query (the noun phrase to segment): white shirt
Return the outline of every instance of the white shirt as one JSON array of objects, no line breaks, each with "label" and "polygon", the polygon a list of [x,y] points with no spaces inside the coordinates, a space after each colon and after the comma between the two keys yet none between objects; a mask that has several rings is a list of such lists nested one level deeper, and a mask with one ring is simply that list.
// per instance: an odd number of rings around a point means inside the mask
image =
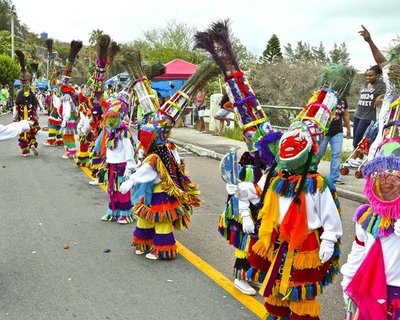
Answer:
[{"label": "white shirt", "polygon": [[0,141],[2,141],[16,137],[19,134],[25,131],[28,131],[30,128],[29,122],[26,120],[22,120],[18,122],[14,122],[7,125],[1,125],[0,123]]},{"label": "white shirt", "polygon": [[107,148],[106,153],[106,159],[107,163],[116,164],[120,163],[129,162],[133,164],[135,163],[134,156],[134,149],[132,144],[129,138],[124,138],[120,141],[118,141],[117,146],[116,148],[112,150]]},{"label": "white shirt", "polygon": [[[348,256],[347,261],[341,268],[341,272],[343,275],[342,288],[345,289],[357,271],[370,249],[375,240],[373,236],[362,228],[360,224],[356,223],[356,236],[359,241],[364,242],[364,246],[358,244],[354,241],[352,246],[352,250]],[[400,287],[400,238],[394,234],[381,239],[387,285]]]}]

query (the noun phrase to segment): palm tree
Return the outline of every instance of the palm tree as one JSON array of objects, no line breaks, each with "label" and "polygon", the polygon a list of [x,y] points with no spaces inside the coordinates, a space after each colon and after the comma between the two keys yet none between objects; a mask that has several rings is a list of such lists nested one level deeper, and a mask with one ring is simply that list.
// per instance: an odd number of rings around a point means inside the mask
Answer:
[{"label": "palm tree", "polygon": [[90,33],[89,44],[91,46],[92,46],[96,44],[98,39],[102,34],[103,36],[103,31],[99,29],[95,29]]}]

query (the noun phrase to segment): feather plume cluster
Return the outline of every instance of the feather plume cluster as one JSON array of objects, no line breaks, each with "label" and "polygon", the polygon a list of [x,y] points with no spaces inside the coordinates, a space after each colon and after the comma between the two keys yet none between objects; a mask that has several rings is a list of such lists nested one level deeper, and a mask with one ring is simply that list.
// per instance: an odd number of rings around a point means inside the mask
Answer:
[{"label": "feather plume cluster", "polygon": [[83,45],[82,42],[83,41],[78,41],[75,40],[71,41],[69,54],[68,55],[68,61],[71,63],[75,63],[76,58]]},{"label": "feather plume cluster", "polygon": [[117,42],[113,41],[108,48],[108,55],[109,63],[110,63],[114,60],[115,56],[119,53],[121,49]]},{"label": "feather plume cluster", "polygon": [[156,77],[164,74],[166,70],[166,69],[165,65],[160,62],[158,62],[151,65],[146,65],[143,67],[145,75],[149,80],[151,80]]},{"label": "feather plume cluster", "polygon": [[39,63],[35,62],[31,62],[33,63],[30,63],[30,69],[33,74],[37,74],[38,70]]},{"label": "feather plume cluster", "polygon": [[229,19],[225,20],[221,20],[214,23],[205,31],[196,33],[195,38],[195,48],[201,48],[209,52],[215,62],[221,70],[225,77],[227,77],[233,73],[240,71],[239,66],[237,62],[236,56],[232,48],[230,31],[229,24]]},{"label": "feather plume cluster", "polygon": [[342,64],[328,64],[321,69],[321,73],[320,82],[321,86],[328,87],[336,91],[341,99],[348,95],[350,88],[352,82],[355,74],[355,69],[349,66],[346,66]]},{"label": "feather plume cluster", "polygon": [[108,50],[111,40],[110,36],[108,35],[101,35],[98,40],[97,45],[97,59],[102,60],[106,60],[108,55]]},{"label": "feather plume cluster", "polygon": [[211,60],[206,60],[208,61],[203,62],[197,70],[186,82],[180,90],[184,92],[188,95],[191,96],[202,88],[204,88],[207,83],[220,74],[220,70],[218,68]]},{"label": "feather plume cluster", "polygon": [[21,68],[21,72],[23,73],[26,72],[25,60],[25,56],[23,52],[20,50],[15,50],[15,53],[17,57]]},{"label": "feather plume cluster", "polygon": [[53,39],[46,39],[45,43],[46,45],[46,47],[50,55],[53,51]]}]

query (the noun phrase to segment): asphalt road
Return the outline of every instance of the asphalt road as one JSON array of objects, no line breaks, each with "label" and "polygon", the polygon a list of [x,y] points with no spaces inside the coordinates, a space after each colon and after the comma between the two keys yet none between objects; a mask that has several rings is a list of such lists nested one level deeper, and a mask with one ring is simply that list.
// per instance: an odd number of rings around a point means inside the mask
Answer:
[{"label": "asphalt road", "polygon": [[[62,148],[47,148],[42,145],[48,133],[41,131],[38,136],[40,156],[21,157],[16,139],[0,143],[0,320],[82,319],[257,319],[257,317],[216,283],[181,256],[172,261],[150,261],[141,256],[135,256],[129,244],[134,225],[123,226],[99,221],[107,206],[107,195],[102,189],[88,185],[89,178],[71,161],[61,159]],[[203,205],[193,213],[191,229],[176,233],[176,239],[227,277],[232,278],[233,250],[217,233],[217,226],[220,213],[223,209],[226,196],[224,184],[219,175],[219,162],[185,153],[187,168],[193,181],[197,182],[202,193]],[[327,289],[322,299],[323,313],[321,319],[334,320],[343,318],[342,296],[338,281]],[[358,204],[347,200],[342,200],[344,230],[343,245],[343,260],[347,256],[353,237],[352,215]],[[9,123],[11,116],[0,117],[0,123]],[[103,253],[104,248],[110,248],[110,253]]]}]

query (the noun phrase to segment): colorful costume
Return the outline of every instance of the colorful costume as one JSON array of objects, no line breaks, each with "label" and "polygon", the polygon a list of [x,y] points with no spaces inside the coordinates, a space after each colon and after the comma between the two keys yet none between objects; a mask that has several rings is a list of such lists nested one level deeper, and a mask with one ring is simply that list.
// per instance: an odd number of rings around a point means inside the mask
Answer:
[{"label": "colorful costume", "polygon": [[33,151],[34,155],[38,155],[37,147],[38,145],[36,138],[37,133],[40,129],[38,118],[38,102],[35,95],[29,87],[29,82],[26,76],[25,57],[21,50],[16,50],[16,54],[19,60],[21,67],[21,88],[18,92],[16,98],[13,116],[14,121],[27,120],[33,123],[31,126],[29,131],[20,134],[19,141],[19,145],[21,149],[23,157],[29,155],[30,151]]},{"label": "colorful costume", "polygon": [[209,63],[201,65],[197,71],[185,84],[180,91],[176,92],[168,101],[155,112],[149,123],[141,128],[139,139],[144,152],[145,158],[141,166],[121,187],[122,192],[129,190],[134,186],[132,200],[134,204],[133,212],[138,219],[137,226],[134,231],[132,244],[136,246],[135,254],[142,254],[150,251],[145,257],[149,259],[171,259],[177,256],[177,247],[172,228],[179,230],[189,227],[192,208],[200,205],[199,192],[196,185],[192,183],[186,173],[177,153],[174,145],[167,140],[176,120],[182,113],[188,104],[191,95],[209,79],[217,74],[217,69]]},{"label": "colorful costume", "polygon": [[51,105],[52,107],[48,119],[48,138],[44,144],[48,146],[63,146],[63,141],[60,130],[61,128],[62,120],[60,117],[60,113],[61,101],[58,95],[58,92],[54,89],[52,94]]},{"label": "colorful costume", "polygon": [[137,166],[135,158],[136,153],[134,147],[135,143],[130,133],[127,123],[122,121],[128,109],[126,101],[120,96],[117,97],[106,111],[104,115],[106,124],[97,140],[93,152],[105,157],[108,175],[106,178],[108,184],[109,206],[107,212],[101,219],[104,221],[116,221],[121,224],[133,223],[132,206],[130,192],[122,194],[119,189],[121,184],[125,179],[130,174],[135,170]]},{"label": "colorful costume", "polygon": [[78,53],[82,47],[82,42],[73,40],[70,45],[70,49],[62,75],[60,91],[63,95],[61,98],[61,104],[60,116],[62,120],[61,127],[61,132],[64,144],[65,153],[62,158],[76,158],[76,150],[75,135],[77,132],[78,113],[75,104],[75,89],[71,86],[69,84],[73,68],[75,66]]},{"label": "colorful costume", "polygon": [[[363,174],[366,179],[365,193],[370,204],[360,206],[355,213],[354,219],[356,223],[355,238],[347,261],[340,270],[343,275],[342,285],[347,306],[348,318],[350,319],[357,313],[358,319],[369,320],[388,320],[400,318],[400,129],[400,104],[399,93],[400,77],[400,60],[398,50],[390,61],[389,79],[392,90],[389,95],[396,96],[389,105],[383,125],[380,129],[383,140],[378,147],[373,159],[367,163],[363,169]],[[359,309],[354,311],[349,296]]]},{"label": "colorful costume", "polygon": [[[239,67],[236,57],[233,52],[230,37],[230,33],[227,22],[216,22],[206,32],[199,32],[195,35],[197,46],[207,50],[221,70],[225,78],[227,91],[230,101],[234,106],[234,110],[245,141],[250,152],[243,154],[240,162],[241,168],[237,176],[231,181],[225,181],[229,184],[237,184],[237,180],[246,181],[253,185],[258,182],[265,170],[273,165],[276,151],[276,145],[283,133],[274,131],[266,115],[261,108],[260,104],[245,75]],[[253,295],[257,293],[246,281],[262,282],[266,273],[251,267],[248,260],[253,245],[258,239],[258,232],[259,222],[257,217],[259,207],[249,200],[237,199],[235,188],[233,188],[225,209],[221,216],[218,228],[221,235],[225,238],[236,248],[235,253],[236,260],[234,266],[234,286],[243,293]],[[228,185],[227,189],[233,187],[233,185]]]},{"label": "colorful costume", "polygon": [[106,171],[105,164],[105,159],[97,153],[93,151],[94,143],[99,136],[103,129],[104,123],[102,119],[103,114],[107,106],[107,102],[105,98],[104,89],[105,73],[108,67],[120,49],[116,42],[111,42],[110,36],[106,35],[102,35],[99,39],[97,46],[96,69],[92,78],[88,80],[84,94],[88,99],[88,107],[85,115],[89,122],[91,129],[86,131],[86,142],[89,143],[89,161],[90,167],[94,181],[88,182],[91,184],[103,183],[105,178]]},{"label": "colorful costume", "polygon": [[270,171],[265,180],[260,181],[258,187],[239,184],[239,199],[255,201],[261,189],[265,195],[261,200],[261,207],[258,217],[261,221],[257,242],[253,247],[249,259],[251,266],[267,273],[260,291],[264,298],[269,320],[282,319],[319,319],[320,306],[316,299],[322,292],[322,288],[331,283],[338,271],[339,247],[342,230],[339,205],[334,186],[324,177],[312,170],[317,159],[318,143],[323,137],[334,114],[338,99],[345,91],[352,79],[354,72],[338,65],[330,65],[324,69],[324,74],[333,77],[322,82],[326,86],[317,91],[294,122],[280,139],[276,177]]},{"label": "colorful costume", "polygon": [[[60,117],[59,109],[61,105],[61,102],[57,94],[55,88],[51,96],[49,107],[48,128],[48,138],[44,144],[47,146],[63,146],[63,141],[61,135],[60,129],[61,129],[62,120]],[[48,56],[49,72],[50,76],[50,84],[52,87],[56,85],[58,75],[55,68],[54,62],[55,58],[55,54],[52,49],[53,47],[53,39],[47,39],[46,44],[48,51],[49,55]]]},{"label": "colorful costume", "polygon": [[84,96],[82,92],[78,95],[79,107],[79,121],[77,126],[79,145],[79,150],[77,153],[77,158],[76,162],[77,166],[82,167],[89,167],[90,165],[89,150],[91,142],[90,125],[90,119],[88,115],[90,108],[89,103],[90,105],[90,100]]},{"label": "colorful costume", "polygon": [[62,158],[75,158],[77,151],[76,149],[75,134],[77,134],[77,119],[78,121],[77,110],[74,100],[75,92],[74,88],[66,85],[64,85],[60,88],[63,95],[61,99],[61,103],[60,113],[62,121],[61,128],[61,132],[64,144],[65,154]]}]

